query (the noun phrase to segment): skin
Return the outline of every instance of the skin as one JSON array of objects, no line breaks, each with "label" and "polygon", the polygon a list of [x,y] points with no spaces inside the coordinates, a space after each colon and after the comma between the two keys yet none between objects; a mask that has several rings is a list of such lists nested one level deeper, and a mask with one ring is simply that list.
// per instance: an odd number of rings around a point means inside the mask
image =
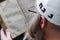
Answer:
[{"label": "skin", "polygon": [[48,21],[45,29],[44,27],[45,35],[46,35],[45,38],[47,40],[60,40],[60,33],[59,29],[60,31],[60,26],[58,26],[49,22]]},{"label": "skin", "polygon": [[[41,16],[41,19],[38,18],[35,23],[35,26],[32,26],[29,31],[30,34],[32,38],[37,38],[37,40],[60,40],[60,26],[54,24],[50,22],[43,16],[42,18]],[[43,27],[42,29],[42,25],[43,23]],[[44,17],[44,18],[43,19],[43,17]]]}]

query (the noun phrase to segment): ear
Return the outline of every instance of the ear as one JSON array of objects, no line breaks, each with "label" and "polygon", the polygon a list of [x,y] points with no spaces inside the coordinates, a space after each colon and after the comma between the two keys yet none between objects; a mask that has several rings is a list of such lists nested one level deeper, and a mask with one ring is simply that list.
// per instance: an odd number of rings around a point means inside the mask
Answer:
[{"label": "ear", "polygon": [[46,26],[47,22],[44,16],[41,16],[41,27],[42,29]]}]

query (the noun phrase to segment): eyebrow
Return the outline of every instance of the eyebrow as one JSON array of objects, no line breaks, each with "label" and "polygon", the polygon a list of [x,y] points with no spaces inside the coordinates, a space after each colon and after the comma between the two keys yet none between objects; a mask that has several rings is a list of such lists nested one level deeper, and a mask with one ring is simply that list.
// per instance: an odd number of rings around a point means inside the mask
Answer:
[{"label": "eyebrow", "polygon": [[32,10],[27,10],[30,12],[36,13],[38,13]]}]

